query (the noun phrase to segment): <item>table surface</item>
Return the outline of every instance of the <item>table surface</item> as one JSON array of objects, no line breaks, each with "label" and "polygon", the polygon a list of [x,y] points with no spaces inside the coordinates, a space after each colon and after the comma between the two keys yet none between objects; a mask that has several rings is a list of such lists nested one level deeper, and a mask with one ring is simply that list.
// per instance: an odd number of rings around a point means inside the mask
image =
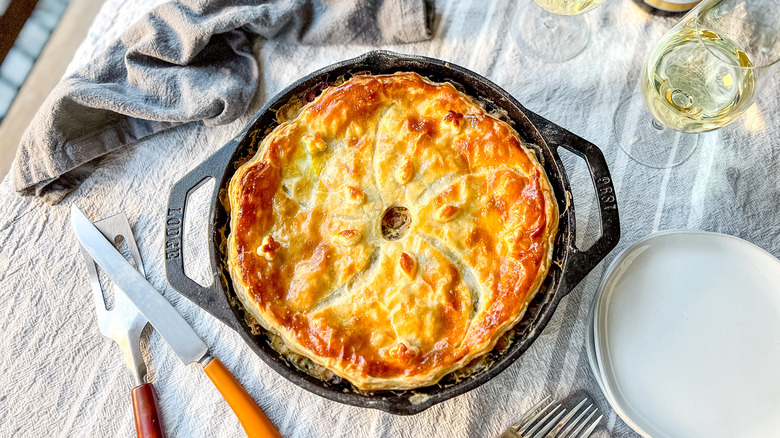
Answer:
[{"label": "table surface", "polygon": [[[552,65],[523,53],[508,35],[517,1],[437,2],[435,37],[428,42],[382,48],[440,58],[467,67],[493,80],[530,109],[600,146],[610,166],[619,202],[622,236],[619,246],[564,300],[539,338],[517,362],[485,385],[414,416],[404,417],[334,403],[302,390],[275,373],[254,354],[235,333],[173,291],[165,281],[162,252],[165,205],[171,184],[233,137],[264,102],[295,79],[321,67],[375,49],[367,46],[303,47],[282,42],[257,40],[256,52],[261,68],[261,83],[251,108],[241,119],[219,128],[193,123],[171,129],[114,154],[67,200],[56,207],[14,194],[8,177],[0,185],[0,384],[0,436],[134,436],[130,395],[131,381],[117,346],[98,332],[87,273],[68,219],[70,203],[77,203],[93,221],[124,210],[133,225],[150,282],[170,300],[249,391],[285,437],[362,437],[367,436],[494,437],[539,399],[548,394],[562,396],[586,391],[593,395],[607,418],[594,436],[637,437],[617,416],[602,397],[589,369],[584,343],[587,312],[606,267],[619,251],[641,237],[658,230],[686,228],[721,232],[741,237],[780,257],[780,179],[776,176],[780,147],[775,145],[780,129],[780,90],[776,76],[746,116],[721,130],[702,135],[698,149],[686,163],[668,170],[649,169],[632,161],[619,147],[612,129],[612,116],[619,103],[638,87],[640,69],[651,47],[676,20],[648,15],[629,0],[611,0],[587,15],[594,29],[588,47],[576,59]],[[157,387],[164,424],[170,437],[243,436],[240,424],[197,365],[183,366],[154,331],[144,340],[151,380]],[[86,62],[160,0],[107,0],[69,69]],[[597,203],[583,162],[567,153],[563,157],[573,187],[579,244],[585,245],[599,234]],[[209,276],[205,245],[205,189],[193,196],[194,211],[185,227],[193,232],[184,253],[190,275],[203,282]]]}]

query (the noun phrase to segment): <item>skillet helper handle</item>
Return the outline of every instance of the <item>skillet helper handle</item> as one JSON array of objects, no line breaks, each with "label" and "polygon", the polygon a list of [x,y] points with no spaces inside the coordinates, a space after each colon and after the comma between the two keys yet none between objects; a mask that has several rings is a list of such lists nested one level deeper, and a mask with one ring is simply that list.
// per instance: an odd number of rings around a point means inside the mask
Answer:
[{"label": "skillet helper handle", "polygon": [[[190,194],[197,190],[200,186],[212,179],[216,180],[212,197],[217,195],[220,188],[219,180],[225,167],[229,162],[236,147],[236,140],[232,140],[219,150],[176,182],[171,190],[166,211],[164,248],[166,277],[168,282],[174,289],[183,294],[197,305],[207,310],[213,315],[224,322],[232,320],[232,311],[226,303],[221,303],[219,298],[223,293],[217,271],[212,272],[212,283],[208,286],[203,287],[185,274],[183,252],[185,213]],[[209,213],[213,217],[214,211]],[[215,260],[211,260],[212,267]]]},{"label": "skillet helper handle", "polygon": [[[211,171],[213,167],[211,163],[219,152],[195,168],[174,184],[171,191],[166,212],[165,225],[165,260],[166,274],[169,284],[179,291],[186,289],[209,293],[213,287],[203,287],[185,274],[183,257],[184,217],[189,195],[215,176]],[[219,190],[216,183],[215,190]]]},{"label": "skillet helper handle", "polygon": [[238,418],[249,438],[282,438],[279,433],[261,409],[252,398],[219,359],[213,357],[204,367],[204,371],[229,405]]},{"label": "skillet helper handle", "polygon": [[616,246],[620,238],[620,225],[616,194],[611,176],[604,155],[597,146],[549,121],[536,114],[529,112],[526,114],[550,146],[555,148],[562,147],[584,159],[586,163],[596,191],[601,223],[601,235],[591,247],[584,251],[576,247],[576,231],[572,233],[571,241],[571,251],[564,271],[561,288],[566,294],[570,291]]},{"label": "skillet helper handle", "polygon": [[161,419],[157,403],[157,397],[152,383],[145,383],[132,389],[132,398],[135,423],[138,438],[164,438],[165,436],[162,427]]}]

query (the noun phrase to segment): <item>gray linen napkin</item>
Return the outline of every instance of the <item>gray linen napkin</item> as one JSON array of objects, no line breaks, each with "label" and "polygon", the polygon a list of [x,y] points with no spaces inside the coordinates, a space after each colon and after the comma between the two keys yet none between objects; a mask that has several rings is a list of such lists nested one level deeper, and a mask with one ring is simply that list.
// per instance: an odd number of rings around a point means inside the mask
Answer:
[{"label": "gray linen napkin", "polygon": [[13,167],[13,184],[20,194],[41,196],[47,203],[56,204],[79,185],[99,164],[101,156],[181,123],[200,120],[211,126],[229,123],[246,111],[258,85],[258,67],[252,53],[252,33],[267,38],[282,38],[303,44],[350,43],[367,44],[415,42],[430,39],[433,14],[433,0],[175,0],[154,8],[130,28],[101,55],[62,80],[48,97],[23,135]]}]

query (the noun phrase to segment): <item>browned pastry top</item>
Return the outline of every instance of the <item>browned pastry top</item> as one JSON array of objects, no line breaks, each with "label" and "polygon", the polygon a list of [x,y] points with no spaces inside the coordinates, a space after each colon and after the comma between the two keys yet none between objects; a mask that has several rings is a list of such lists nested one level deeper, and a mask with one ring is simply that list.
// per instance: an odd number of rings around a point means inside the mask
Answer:
[{"label": "browned pastry top", "polygon": [[356,76],[339,86],[330,88],[265,137],[257,154],[237,171],[230,183],[231,225],[228,253],[232,281],[244,306],[265,328],[280,336],[287,348],[316,362],[364,390],[406,389],[429,385],[492,349],[499,337],[519,320],[549,269],[558,218],[556,203],[544,170],[509,125],[489,115],[470,98],[447,83],[433,83],[414,73]]}]

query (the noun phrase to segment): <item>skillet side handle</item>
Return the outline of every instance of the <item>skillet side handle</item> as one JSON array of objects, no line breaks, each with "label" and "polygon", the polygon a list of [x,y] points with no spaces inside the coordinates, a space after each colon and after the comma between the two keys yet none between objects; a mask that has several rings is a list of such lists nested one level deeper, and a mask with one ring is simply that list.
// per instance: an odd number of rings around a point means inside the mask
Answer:
[{"label": "skillet side handle", "polygon": [[[217,179],[221,176],[221,172],[235,149],[235,141],[231,141],[199,165],[189,172],[173,185],[170,194],[166,211],[164,248],[165,260],[166,279],[172,287],[197,305],[232,327],[232,312],[224,297],[217,274],[212,271],[212,284],[207,287],[202,286],[190,278],[185,273],[183,256],[184,250],[183,246],[185,215],[189,195],[211,179]],[[216,197],[220,188],[217,180],[212,198]],[[214,260],[210,260],[213,271]],[[209,258],[214,257],[209,250]]]},{"label": "skillet side handle", "polygon": [[595,188],[598,203],[601,222],[601,235],[591,247],[584,251],[576,247],[576,230],[570,240],[570,251],[562,279],[561,290],[566,294],[572,290],[617,244],[620,238],[620,226],[616,194],[611,176],[603,154],[599,148],[586,140],[529,111],[527,115],[550,146],[555,148],[562,147],[574,153],[585,160]]}]

